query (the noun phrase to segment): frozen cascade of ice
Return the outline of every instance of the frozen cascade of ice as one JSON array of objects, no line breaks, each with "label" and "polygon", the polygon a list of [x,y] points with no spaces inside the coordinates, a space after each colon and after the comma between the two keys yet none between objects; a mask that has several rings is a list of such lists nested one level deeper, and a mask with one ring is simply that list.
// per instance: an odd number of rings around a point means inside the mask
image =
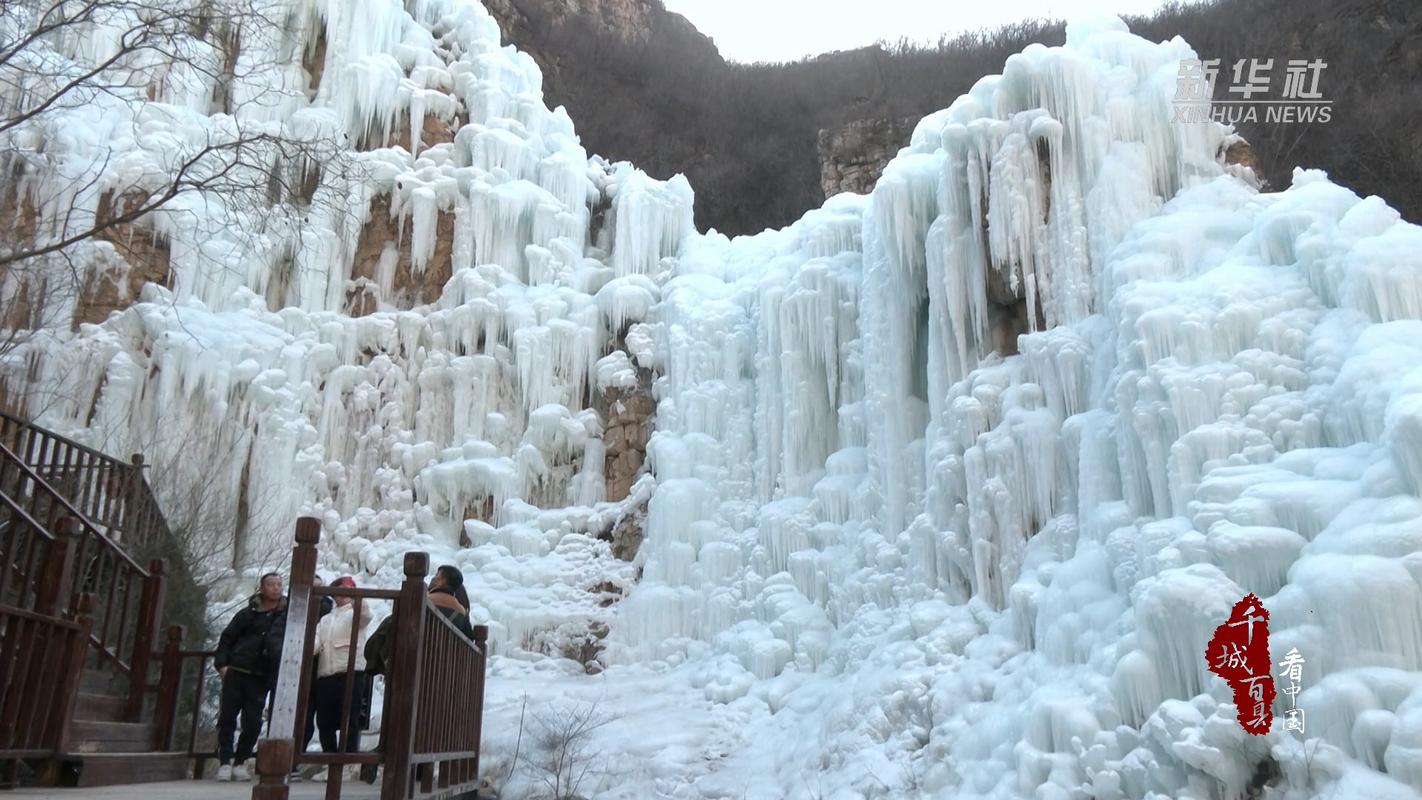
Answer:
[{"label": "frozen cascade of ice", "polygon": [[[379,584],[399,580],[399,554],[419,547],[465,569],[477,620],[490,624],[495,650],[490,715],[513,724],[521,695],[597,698],[631,717],[598,741],[627,768],[601,790],[606,797],[1239,797],[1276,762],[1275,796],[1415,797],[1422,779],[1422,228],[1308,170],[1284,193],[1264,194],[1221,157],[1230,132],[1218,125],[1170,121],[1183,42],[1146,43],[1113,19],[1070,26],[1065,47],[1032,45],[947,108],[923,119],[870,196],[838,195],[787,228],[734,239],[694,231],[692,186],[587,155],[564,109],[546,109],[538,70],[475,0],[272,0],[274,24],[243,31],[229,115],[209,113],[212,71],[150,65],[157,103],[116,91],[5,134],[60,156],[3,190],[72,226],[141,189],[211,138],[261,131],[308,146],[299,159],[270,148],[243,162],[260,193],[185,193],[135,229],[168,249],[168,285],[149,284],[104,322],[39,340],[3,362],[3,387],[47,423],[107,449],[208,478],[204,512],[240,522],[216,566],[249,575],[280,559],[297,513],[323,519],[323,567]],[[1309,661],[1302,695],[1310,742],[1281,728],[1258,740],[1239,730],[1228,690],[1203,663],[1206,640],[1244,592],[1258,593],[1274,617],[1273,658],[1296,646]],[[656,402],[645,463],[624,500],[608,499],[619,417],[641,391]],[[73,260],[93,280],[122,282],[131,266],[103,242]],[[100,23],[86,40],[55,42],[58,57],[102,58],[114,31]],[[634,562],[612,556],[630,529],[642,538]],[[0,296],[13,304],[24,289],[7,275]],[[99,152],[105,170],[73,183]],[[221,54],[191,41],[198,64]]]}]

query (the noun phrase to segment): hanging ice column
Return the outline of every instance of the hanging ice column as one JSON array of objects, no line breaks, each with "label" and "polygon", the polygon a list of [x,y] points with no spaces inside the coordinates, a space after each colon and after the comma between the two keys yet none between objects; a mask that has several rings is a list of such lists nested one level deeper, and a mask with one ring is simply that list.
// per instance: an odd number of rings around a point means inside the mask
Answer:
[{"label": "hanging ice column", "polygon": [[664,183],[652,180],[644,173],[628,164],[619,164],[608,189],[614,203],[611,214],[614,234],[611,265],[617,278],[632,274],[655,275],[663,270],[662,259],[676,254],[684,238],[694,231],[693,218],[694,194],[685,177],[679,174]]},{"label": "hanging ice column", "polygon": [[980,594],[1001,606],[1027,539],[1066,505],[1055,432],[1066,415],[1082,410],[1080,362],[1043,385],[1024,383],[1014,363],[996,378],[989,370],[964,383],[989,353],[1016,354],[1020,336],[1084,320],[1101,302],[1095,276],[1102,273],[1106,255],[1130,225],[1150,215],[1181,186],[1222,173],[1215,157],[1226,132],[1221,126],[1170,124],[1178,60],[1193,55],[1181,41],[1143,47],[1121,28],[1097,30],[1072,26],[1066,48],[1033,46],[1008,60],[1003,75],[985,78],[949,108],[921,121],[909,146],[876,187],[871,215],[878,224],[866,228],[865,358],[869,403],[871,458],[882,476],[886,532],[901,531],[920,509],[913,500],[926,492],[925,523],[915,526],[926,576],[954,592]]}]

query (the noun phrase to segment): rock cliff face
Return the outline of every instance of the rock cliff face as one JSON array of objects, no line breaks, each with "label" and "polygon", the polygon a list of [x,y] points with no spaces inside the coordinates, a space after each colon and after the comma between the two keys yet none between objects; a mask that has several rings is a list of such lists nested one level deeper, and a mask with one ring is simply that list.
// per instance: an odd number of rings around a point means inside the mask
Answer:
[{"label": "rock cliff face", "polygon": [[[573,87],[565,76],[572,71],[596,69],[607,66],[589,62],[589,51],[572,51],[562,43],[571,30],[590,41],[642,47],[654,38],[674,42],[691,59],[721,60],[713,42],[681,15],[667,11],[659,0],[485,0],[485,8],[498,20],[506,43],[511,43],[535,59],[544,74],[544,92],[552,104],[566,102]],[[626,76],[630,83],[637,76]]]},{"label": "rock cliff face", "polygon": [[860,119],[837,127],[820,130],[818,138],[818,152],[821,168],[821,186],[826,198],[844,192],[865,194],[871,191],[885,167],[903,145],[907,144],[919,117],[910,117]]}]

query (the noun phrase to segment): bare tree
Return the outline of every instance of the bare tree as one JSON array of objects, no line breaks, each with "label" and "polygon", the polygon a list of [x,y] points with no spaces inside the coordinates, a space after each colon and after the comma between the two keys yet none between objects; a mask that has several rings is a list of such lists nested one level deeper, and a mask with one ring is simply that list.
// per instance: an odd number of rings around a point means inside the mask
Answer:
[{"label": "bare tree", "polygon": [[[173,230],[191,230],[198,221],[235,239],[234,251],[270,249],[274,239],[292,245],[325,173],[351,168],[344,131],[293,129],[287,111],[304,100],[308,87],[287,85],[288,66],[297,58],[306,23],[272,0],[0,0],[0,201],[0,360],[40,332],[70,328],[133,300],[143,282],[169,283],[166,241]],[[94,272],[117,260],[130,280],[86,319],[83,302],[100,290]]]}]

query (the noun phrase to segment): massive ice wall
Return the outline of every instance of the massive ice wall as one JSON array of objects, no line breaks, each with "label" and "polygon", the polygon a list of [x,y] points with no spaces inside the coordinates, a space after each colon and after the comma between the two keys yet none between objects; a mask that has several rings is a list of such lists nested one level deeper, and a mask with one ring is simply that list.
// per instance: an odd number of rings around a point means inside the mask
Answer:
[{"label": "massive ice wall", "polygon": [[[786,229],[733,240],[692,230],[690,187],[587,156],[564,112],[543,105],[536,65],[500,42],[496,25],[473,0],[280,2],[267,28],[244,33],[230,114],[214,113],[205,73],[167,72],[152,100],[116,94],[22,133],[69,157],[27,174],[8,191],[40,207],[62,168],[103,152],[114,165],[67,202],[96,215],[178,148],[253,129],[306,146],[295,159],[274,148],[251,165],[261,196],[192,194],[137,228],[164,257],[158,271],[93,244],[78,264],[117,286],[116,313],[33,343],[8,362],[4,388],[48,424],[212,478],[203,500],[239,522],[230,563],[251,567],[280,551],[295,513],[323,517],[326,566],[391,580],[400,550],[420,546],[462,565],[500,654],[565,656],[581,636],[608,674],[675,676],[740,732],[739,750],[681,756],[675,796],[808,796],[805,770],[821,775],[816,793],[836,796],[1237,797],[1266,783],[1280,794],[1403,797],[1422,783],[1422,606],[1420,413],[1422,234],[1381,203],[1302,172],[1288,193],[1259,195],[1248,174],[1223,163],[1227,129],[1170,120],[1182,43],[1140,41],[1116,21],[1070,27],[1065,47],[1031,46],[944,111],[926,117],[870,196],[840,195]],[[1309,734],[1244,735],[1224,687],[1203,665],[1206,638],[1244,592],[1257,592],[1275,616],[1275,655],[1297,646],[1315,670],[1299,700],[1312,721]],[[640,413],[655,398],[655,435]],[[623,796],[647,789],[629,773]]]},{"label": "massive ice wall", "polygon": [[[466,519],[494,525],[531,518],[537,508],[587,507],[628,493],[627,480],[604,480],[603,423],[613,402],[647,388],[625,339],[659,298],[656,277],[691,229],[691,190],[681,177],[661,184],[629,167],[588,159],[564,110],[544,106],[538,69],[527,56],[501,44],[495,21],[475,2],[274,2],[213,36],[236,63],[220,93],[211,73],[130,65],[142,89],[100,95],[91,103],[61,108],[22,133],[47,150],[9,190],[13,201],[77,228],[120,199],[139,194],[189,152],[213,142],[243,142],[220,191],[194,187],[129,233],[153,243],[154,264],[123,258],[107,240],[91,243],[74,261],[40,266],[83,271],[80,296],[26,295],[44,276],[9,272],[4,296],[54,305],[33,317],[83,324],[100,286],[123,311],[54,347],[35,345],[11,357],[5,388],[32,412],[118,452],[148,450],[150,462],[212,473],[218,489],[201,496],[240,528],[231,562],[240,567],[280,555],[297,510],[325,515],[342,555],[359,561],[365,543],[419,534],[457,549],[485,532]],[[55,58],[102,59],[113,43],[101,18],[90,42],[55,41]],[[94,172],[77,196],[53,192],[75,163]],[[214,113],[214,95],[231,96],[232,114]],[[147,288],[130,273],[157,274]]]}]

